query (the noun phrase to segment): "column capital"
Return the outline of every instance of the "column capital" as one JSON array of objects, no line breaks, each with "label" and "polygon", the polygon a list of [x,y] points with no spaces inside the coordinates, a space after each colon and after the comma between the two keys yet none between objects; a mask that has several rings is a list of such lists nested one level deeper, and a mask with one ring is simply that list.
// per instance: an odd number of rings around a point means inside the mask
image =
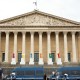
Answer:
[{"label": "column capital", "polygon": [[41,31],[37,33],[41,34],[44,32]]},{"label": "column capital", "polygon": [[66,34],[69,32],[65,31],[62,33]]},{"label": "column capital", "polygon": [[51,31],[48,31],[47,34],[51,34]]},{"label": "column capital", "polygon": [[70,32],[73,34],[74,34],[77,32],[75,31]]},{"label": "column capital", "polygon": [[9,31],[5,31],[6,35],[7,34],[11,33]]},{"label": "column capital", "polygon": [[57,34],[59,34],[59,31],[54,32]]},{"label": "column capital", "polygon": [[18,34],[18,32],[16,31],[13,32],[14,34]]},{"label": "column capital", "polygon": [[26,34],[26,31],[22,31],[22,34]]},{"label": "column capital", "polygon": [[30,31],[30,34],[34,34],[34,31]]}]

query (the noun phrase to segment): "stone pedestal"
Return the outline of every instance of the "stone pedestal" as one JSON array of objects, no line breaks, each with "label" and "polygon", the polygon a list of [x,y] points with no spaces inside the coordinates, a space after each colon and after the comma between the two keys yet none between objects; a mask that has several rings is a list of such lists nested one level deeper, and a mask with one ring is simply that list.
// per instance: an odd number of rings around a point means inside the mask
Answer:
[{"label": "stone pedestal", "polygon": [[48,61],[48,65],[53,65],[52,58],[49,58]]},{"label": "stone pedestal", "polygon": [[61,58],[58,58],[57,63],[57,65],[62,65],[62,63]]},{"label": "stone pedestal", "polygon": [[30,62],[29,63],[30,65],[34,65],[34,61],[33,58],[30,58]]},{"label": "stone pedestal", "polygon": [[39,65],[43,65],[44,64],[43,59],[44,58],[40,58],[39,61]]},{"label": "stone pedestal", "polygon": [[16,61],[15,58],[12,58],[11,64],[14,65],[16,65]]},{"label": "stone pedestal", "polygon": [[24,58],[21,58],[21,60],[20,64],[23,65],[25,64],[25,62]]}]

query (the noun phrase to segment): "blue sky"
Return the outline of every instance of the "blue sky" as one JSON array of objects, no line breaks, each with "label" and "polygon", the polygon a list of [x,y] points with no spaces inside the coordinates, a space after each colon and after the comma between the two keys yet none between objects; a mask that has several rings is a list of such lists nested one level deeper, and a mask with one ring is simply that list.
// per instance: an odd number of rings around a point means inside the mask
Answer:
[{"label": "blue sky", "polygon": [[[62,17],[76,21],[80,22],[80,0],[37,0],[37,8],[38,6],[39,11],[41,11],[51,14]],[[35,9],[35,5],[32,3],[36,1],[36,0],[0,0],[0,20],[8,18],[22,14],[32,11]]]}]

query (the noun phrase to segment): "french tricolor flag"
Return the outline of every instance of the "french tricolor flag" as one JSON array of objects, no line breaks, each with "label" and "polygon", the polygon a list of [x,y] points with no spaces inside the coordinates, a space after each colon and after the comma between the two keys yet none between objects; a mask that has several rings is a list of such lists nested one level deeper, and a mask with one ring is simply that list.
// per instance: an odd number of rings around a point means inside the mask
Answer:
[{"label": "french tricolor flag", "polygon": [[58,53],[58,58],[62,58],[60,56],[60,53]]},{"label": "french tricolor flag", "polygon": [[57,63],[58,65],[62,65],[62,63],[60,53],[57,54],[58,58]]}]

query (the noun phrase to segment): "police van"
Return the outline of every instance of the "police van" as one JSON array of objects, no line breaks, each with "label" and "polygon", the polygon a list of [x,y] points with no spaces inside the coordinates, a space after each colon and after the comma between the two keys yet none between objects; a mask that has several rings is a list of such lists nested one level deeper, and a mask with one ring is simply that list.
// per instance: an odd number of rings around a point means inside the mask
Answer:
[{"label": "police van", "polygon": [[56,72],[55,71],[55,75],[53,74],[52,74],[46,78],[48,79],[46,80],[57,80],[55,79],[60,80],[80,80],[80,67],[79,66],[77,67],[62,67],[58,68]]},{"label": "police van", "polygon": [[14,70],[12,70],[11,74],[6,77],[6,80],[44,80],[44,68],[42,67],[19,67],[15,68]]}]

